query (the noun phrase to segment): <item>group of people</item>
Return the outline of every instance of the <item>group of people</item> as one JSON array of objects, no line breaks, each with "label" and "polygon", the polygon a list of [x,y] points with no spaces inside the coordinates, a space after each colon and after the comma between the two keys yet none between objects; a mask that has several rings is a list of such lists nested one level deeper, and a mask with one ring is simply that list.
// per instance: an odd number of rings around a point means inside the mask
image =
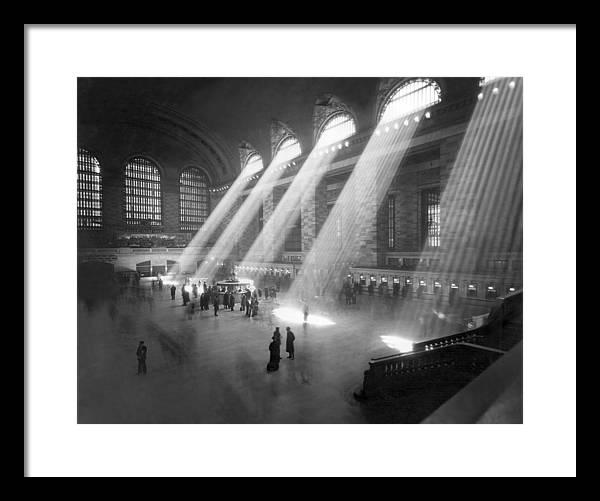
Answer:
[{"label": "group of people", "polygon": [[[281,343],[281,334],[278,327],[276,327],[270,344],[269,345],[269,351],[270,355],[268,364],[267,365],[267,371],[271,372],[279,370],[279,364],[282,357],[280,353]],[[290,327],[286,327],[286,351],[288,354],[288,359],[295,360],[295,351],[294,346],[295,336]]]}]

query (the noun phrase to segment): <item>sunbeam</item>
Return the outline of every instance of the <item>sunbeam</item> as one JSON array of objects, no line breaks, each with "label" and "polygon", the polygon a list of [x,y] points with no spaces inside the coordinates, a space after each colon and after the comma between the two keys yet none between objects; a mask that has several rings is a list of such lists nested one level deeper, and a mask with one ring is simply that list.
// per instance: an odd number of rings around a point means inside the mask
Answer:
[{"label": "sunbeam", "polygon": [[335,290],[340,289],[346,267],[366,254],[368,242],[372,241],[377,227],[376,220],[378,208],[409,146],[418,122],[413,118],[423,116],[421,112],[403,120],[381,125],[375,130],[351,174],[311,248],[304,260],[301,276],[294,282],[290,291],[290,297],[306,298],[309,291],[317,289]]}]

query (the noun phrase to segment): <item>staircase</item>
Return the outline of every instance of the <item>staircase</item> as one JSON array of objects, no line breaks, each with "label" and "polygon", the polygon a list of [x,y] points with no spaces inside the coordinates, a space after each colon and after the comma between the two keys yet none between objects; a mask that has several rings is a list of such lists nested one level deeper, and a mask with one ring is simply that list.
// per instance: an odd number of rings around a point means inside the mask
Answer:
[{"label": "staircase", "polygon": [[359,400],[371,399],[382,395],[402,397],[418,392],[422,394],[432,390],[445,401],[480,374],[509,350],[522,340],[522,290],[504,298],[490,314],[487,323],[477,328],[448,336],[434,339],[414,344],[412,352],[372,359],[369,363],[369,369],[365,371],[361,390],[353,395]]}]

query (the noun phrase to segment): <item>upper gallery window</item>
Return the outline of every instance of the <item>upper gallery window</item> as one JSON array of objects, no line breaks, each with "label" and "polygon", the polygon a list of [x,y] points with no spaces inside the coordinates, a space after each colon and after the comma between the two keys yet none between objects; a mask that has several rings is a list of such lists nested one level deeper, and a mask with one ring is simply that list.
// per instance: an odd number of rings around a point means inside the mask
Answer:
[{"label": "upper gallery window", "polygon": [[128,162],[125,168],[125,220],[127,224],[134,225],[143,225],[160,226],[162,222],[161,176],[158,167],[151,161],[143,157],[135,157]]},{"label": "upper gallery window", "polygon": [[249,155],[246,160],[245,166],[243,171],[245,175],[252,175],[263,170],[264,167],[262,157],[258,153],[254,152]]},{"label": "upper gallery window", "polygon": [[296,138],[292,136],[288,136],[282,140],[277,148],[277,150],[273,160],[273,164],[275,165],[287,162],[296,158],[301,155],[301,150],[299,142]]},{"label": "upper gallery window", "polygon": [[387,122],[426,108],[441,102],[441,93],[439,85],[435,81],[428,79],[416,79],[399,85],[396,89],[389,97],[384,105],[380,114],[380,122]]},{"label": "upper gallery window", "polygon": [[79,148],[78,153],[77,205],[77,221],[78,229],[102,229],[102,184],[100,164],[96,157],[85,149]]},{"label": "upper gallery window", "polygon": [[354,118],[349,113],[341,112],[333,115],[327,119],[321,128],[320,134],[317,142],[317,146],[325,146],[345,139],[355,134],[356,132],[356,124]]},{"label": "upper gallery window", "polygon": [[207,178],[200,169],[191,167],[181,171],[179,184],[180,190],[180,227],[181,231],[198,231],[208,217],[208,182]]}]

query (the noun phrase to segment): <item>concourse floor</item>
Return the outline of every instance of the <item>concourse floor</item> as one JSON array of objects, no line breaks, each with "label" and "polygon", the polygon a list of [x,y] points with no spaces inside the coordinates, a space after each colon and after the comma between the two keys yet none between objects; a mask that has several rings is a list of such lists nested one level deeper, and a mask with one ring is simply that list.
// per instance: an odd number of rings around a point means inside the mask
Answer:
[{"label": "concourse floor", "polygon": [[[415,300],[393,305],[377,297],[359,296],[357,305],[312,305],[308,324],[278,318],[272,311],[280,306],[301,307],[285,303],[285,298],[261,301],[258,317],[249,318],[239,311],[220,310],[217,318],[211,310],[191,313],[182,305],[180,293],[172,302],[168,290],[145,291],[149,296],[122,295],[115,304],[101,303],[89,308],[80,303],[78,307],[78,423],[349,423],[396,422],[394,416],[368,409],[353,398],[353,392],[360,389],[370,358],[398,353],[393,340],[399,337],[413,341],[425,339],[418,312],[431,307],[428,303]],[[268,346],[275,326],[279,326],[282,334],[281,364],[277,372],[267,372]],[[140,339],[148,346],[147,375],[137,376],[136,349]],[[288,360],[285,351],[285,326],[290,326],[295,334],[296,360]],[[310,322],[315,314],[335,323],[329,325],[318,325]]]}]

